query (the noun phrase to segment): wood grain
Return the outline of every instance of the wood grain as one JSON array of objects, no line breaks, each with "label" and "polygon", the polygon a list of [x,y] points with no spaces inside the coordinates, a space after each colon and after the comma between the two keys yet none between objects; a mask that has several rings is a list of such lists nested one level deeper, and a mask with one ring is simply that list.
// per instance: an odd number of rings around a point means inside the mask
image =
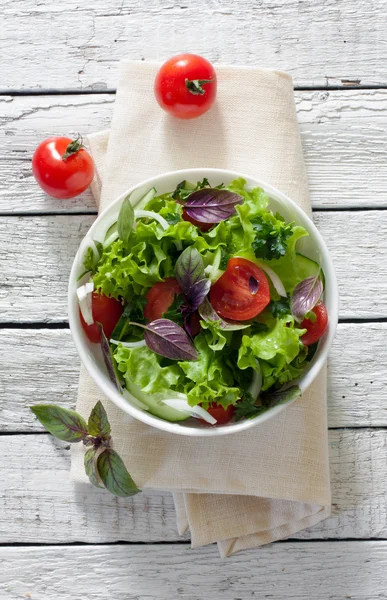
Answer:
[{"label": "wood grain", "polygon": [[[60,216],[30,217],[3,217],[0,222],[0,236],[2,247],[0,255],[0,322],[5,323],[13,321],[26,323],[39,322],[61,322],[67,320],[67,283],[72,262],[81,241],[93,221],[94,216]],[[315,220],[330,249],[337,273],[340,295],[340,314],[342,318],[364,318],[387,317],[387,265],[385,259],[387,248],[387,211],[359,211],[355,212],[320,212],[315,214]]]},{"label": "wood grain", "polygon": [[[310,184],[312,205],[315,209],[334,207],[386,207],[387,169],[385,150],[387,143],[387,90],[350,90],[330,92],[296,92],[295,96]],[[114,95],[104,95],[0,97],[0,212],[5,214],[17,212],[27,213],[97,211],[90,191],[71,201],[59,201],[51,198],[42,192],[35,182],[31,170],[31,157],[38,142],[54,134],[75,135],[79,132],[85,134],[109,128],[114,99]]]},{"label": "wood grain", "polygon": [[183,545],[130,545],[81,547],[29,548],[0,548],[2,571],[0,578],[0,592],[4,600],[27,598],[43,600],[80,600],[90,599],[157,600],[175,599],[190,600],[241,600],[269,598],[273,600],[375,600],[385,600],[387,583],[387,542],[361,542],[279,543],[249,552],[244,552],[222,562],[214,546],[195,550]]},{"label": "wood grain", "polygon": [[[0,432],[44,431],[28,408],[32,403],[55,403],[69,407],[74,406],[77,392],[79,361],[69,330],[28,329],[22,330],[0,329],[0,355],[2,359],[2,368],[0,374]],[[376,324],[340,324],[330,355],[328,375],[328,423],[330,427],[348,427],[387,426],[387,411],[385,402],[387,350],[385,342],[387,334],[387,323]]]},{"label": "wood grain", "polygon": [[[0,540],[4,543],[21,542],[38,543],[69,543],[75,541],[94,543],[112,542],[121,540],[154,542],[159,541],[176,541],[180,539],[176,531],[175,514],[171,494],[159,491],[145,492],[129,499],[114,497],[87,484],[76,485],[69,481],[69,445],[59,442],[50,435],[24,435],[0,436],[0,450],[2,458],[2,477],[0,481]],[[385,474],[387,467],[387,432],[383,430],[362,429],[358,430],[330,430],[329,439],[332,492],[333,496],[333,516],[314,527],[297,535],[299,539],[350,538],[387,538],[387,501],[385,489]]]},{"label": "wood grain", "polygon": [[383,85],[387,83],[385,67],[387,50],[385,43],[385,0],[348,0],[339,4],[334,0],[307,1],[300,3],[279,0],[275,3],[250,0],[241,3],[230,0],[203,0],[183,2],[176,0],[96,0],[76,1],[44,0],[38,3],[33,0],[0,0],[3,17],[0,51],[3,61],[1,90],[17,89],[105,90],[116,86],[118,61],[124,56],[139,60],[165,59],[184,50],[202,54],[214,62],[257,66],[285,70],[292,74],[297,86],[355,85]]}]

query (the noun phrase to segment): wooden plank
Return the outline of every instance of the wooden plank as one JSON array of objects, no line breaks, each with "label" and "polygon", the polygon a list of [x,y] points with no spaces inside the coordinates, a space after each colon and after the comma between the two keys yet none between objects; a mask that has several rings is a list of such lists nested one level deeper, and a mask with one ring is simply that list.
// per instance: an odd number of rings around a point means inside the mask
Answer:
[{"label": "wooden plank", "polygon": [[[0,238],[2,242],[2,251],[0,255],[0,322],[60,322],[67,319],[67,282],[72,262],[78,247],[94,218],[90,216],[61,216],[29,217],[3,217],[0,223]],[[315,220],[331,251],[337,274],[341,299],[340,312],[342,318],[371,318],[387,316],[387,265],[385,259],[387,248],[387,211],[359,211],[355,212],[321,212],[315,214]]]},{"label": "wooden plank", "polygon": [[0,53],[3,59],[1,90],[38,89],[105,90],[116,86],[118,61],[123,57],[141,60],[165,59],[187,48],[216,62],[266,67],[285,70],[292,74],[297,86],[348,85],[382,85],[387,83],[385,68],[387,49],[384,43],[384,21],[380,16],[386,13],[386,0],[374,0],[371,4],[363,0],[348,0],[340,5],[334,0],[298,3],[279,0],[275,3],[248,1],[243,2],[203,0],[183,3],[177,0],[111,0],[108,4],[103,0],[87,0],[80,4],[75,0],[62,3],[58,0],[42,3],[31,0],[1,0],[3,14]]},{"label": "wooden plank", "polygon": [[[9,432],[43,431],[43,429],[28,409],[29,405],[36,403],[56,403],[69,407],[74,407],[78,383],[79,361],[69,330],[27,329],[23,330],[0,329],[0,355],[2,359],[2,369],[0,373],[0,431]],[[387,413],[385,402],[387,350],[385,342],[387,335],[387,323],[361,324],[340,324],[329,359],[328,396],[328,422],[330,427],[387,426]]]},{"label": "wooden plank", "polygon": [[[387,140],[387,90],[350,90],[331,92],[296,92],[296,101],[310,184],[313,208],[387,206],[385,191],[387,187],[387,165],[384,157]],[[89,191],[72,201],[59,201],[51,198],[42,192],[33,179],[30,160],[34,150],[39,141],[54,134],[76,135],[78,131],[84,134],[109,128],[114,95],[98,95],[23,97],[0,97],[0,197],[0,213],[22,212],[27,213],[96,211],[95,203]]]},{"label": "wooden plank", "polygon": [[0,590],[4,599],[29,598],[43,600],[73,600],[119,598],[127,600],[160,600],[181,598],[191,600],[246,600],[255,598],[277,600],[341,600],[347,599],[366,600],[386,600],[387,572],[385,568],[387,557],[387,542],[366,541],[360,542],[281,543],[237,554],[226,560],[220,560],[215,546],[195,550],[179,545],[126,545],[82,547],[14,548],[0,548],[2,571],[0,578]]},{"label": "wooden plank", "polygon": [[[0,436],[0,450],[2,458],[2,477],[0,481],[0,539],[2,543],[22,542],[57,543],[68,543],[78,541],[93,543],[115,542],[120,540],[139,541],[175,541],[181,539],[176,532],[175,514],[171,494],[160,491],[147,491],[129,499],[113,497],[103,490],[97,489],[88,484],[74,485],[69,479],[69,446],[47,435],[24,435]],[[331,478],[333,498],[333,515],[322,523],[293,537],[304,539],[387,538],[387,500],[385,488],[385,475],[387,467],[387,432],[383,430],[355,429],[329,431]]]}]

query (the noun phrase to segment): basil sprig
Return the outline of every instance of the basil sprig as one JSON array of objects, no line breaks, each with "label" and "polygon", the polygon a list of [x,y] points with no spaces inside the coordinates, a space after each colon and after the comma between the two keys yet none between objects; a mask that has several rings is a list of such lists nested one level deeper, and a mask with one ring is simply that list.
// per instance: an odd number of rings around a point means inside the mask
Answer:
[{"label": "basil sprig", "polygon": [[111,448],[111,430],[107,415],[102,404],[99,400],[91,412],[87,425],[84,418],[75,411],[51,404],[42,404],[29,407],[43,425],[52,435],[63,441],[74,443],[81,442],[88,447],[84,457],[85,471],[91,483],[97,487],[104,487],[112,494],[118,496],[133,496],[141,491],[134,482],[117,452]]}]

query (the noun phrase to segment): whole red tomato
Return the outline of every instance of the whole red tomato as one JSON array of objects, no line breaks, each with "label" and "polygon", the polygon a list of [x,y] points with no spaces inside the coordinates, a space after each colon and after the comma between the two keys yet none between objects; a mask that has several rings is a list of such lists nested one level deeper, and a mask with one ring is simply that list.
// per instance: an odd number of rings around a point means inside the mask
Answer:
[{"label": "whole red tomato", "polygon": [[202,57],[194,54],[181,54],[170,59],[162,65],[156,76],[154,88],[156,98],[162,109],[174,116],[183,119],[195,118],[205,113],[212,105],[216,96],[217,84],[216,73],[211,63]]},{"label": "whole red tomato", "polygon": [[90,155],[83,147],[81,137],[74,140],[67,137],[52,137],[43,141],[37,148],[34,153],[32,161],[32,168],[33,174],[37,182],[46,193],[55,198],[62,199],[67,199],[75,197],[85,191],[92,181],[94,174],[94,164]]}]

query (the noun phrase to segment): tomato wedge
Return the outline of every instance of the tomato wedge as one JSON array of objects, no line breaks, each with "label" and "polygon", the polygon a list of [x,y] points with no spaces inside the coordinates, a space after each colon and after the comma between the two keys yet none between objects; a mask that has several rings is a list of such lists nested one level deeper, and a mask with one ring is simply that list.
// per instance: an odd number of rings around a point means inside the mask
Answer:
[{"label": "tomato wedge", "polygon": [[323,302],[319,301],[312,310],[316,316],[316,320],[314,322],[309,319],[304,319],[299,327],[302,329],[307,329],[307,331],[301,338],[302,343],[305,345],[310,345],[318,341],[326,330],[328,323],[328,316],[326,308]]},{"label": "tomato wedge", "polygon": [[94,343],[100,342],[100,332],[97,323],[101,323],[105,334],[108,339],[110,338],[116,325],[118,322],[124,309],[120,302],[117,300],[96,292],[92,292],[92,314],[95,322],[91,325],[87,325],[82,316],[81,311],[80,314],[81,324],[89,340]]},{"label": "tomato wedge", "polygon": [[210,302],[218,314],[224,318],[241,321],[248,320],[253,318],[263,311],[270,301],[270,292],[268,280],[264,272],[257,265],[246,259],[237,257],[229,259],[225,273],[215,282],[210,291]]},{"label": "tomato wedge", "polygon": [[163,281],[155,284],[153,286],[146,295],[147,303],[144,310],[144,316],[149,322],[162,318],[163,314],[167,311],[172,304],[175,296],[182,293],[179,285],[176,279],[172,278],[168,278]]},{"label": "tomato wedge", "polygon": [[[223,406],[216,404],[212,404],[207,410],[217,421],[216,425],[221,425],[225,424],[231,420],[234,414],[235,406],[231,405],[224,409]],[[201,419],[202,423],[206,423],[205,421]]]}]

